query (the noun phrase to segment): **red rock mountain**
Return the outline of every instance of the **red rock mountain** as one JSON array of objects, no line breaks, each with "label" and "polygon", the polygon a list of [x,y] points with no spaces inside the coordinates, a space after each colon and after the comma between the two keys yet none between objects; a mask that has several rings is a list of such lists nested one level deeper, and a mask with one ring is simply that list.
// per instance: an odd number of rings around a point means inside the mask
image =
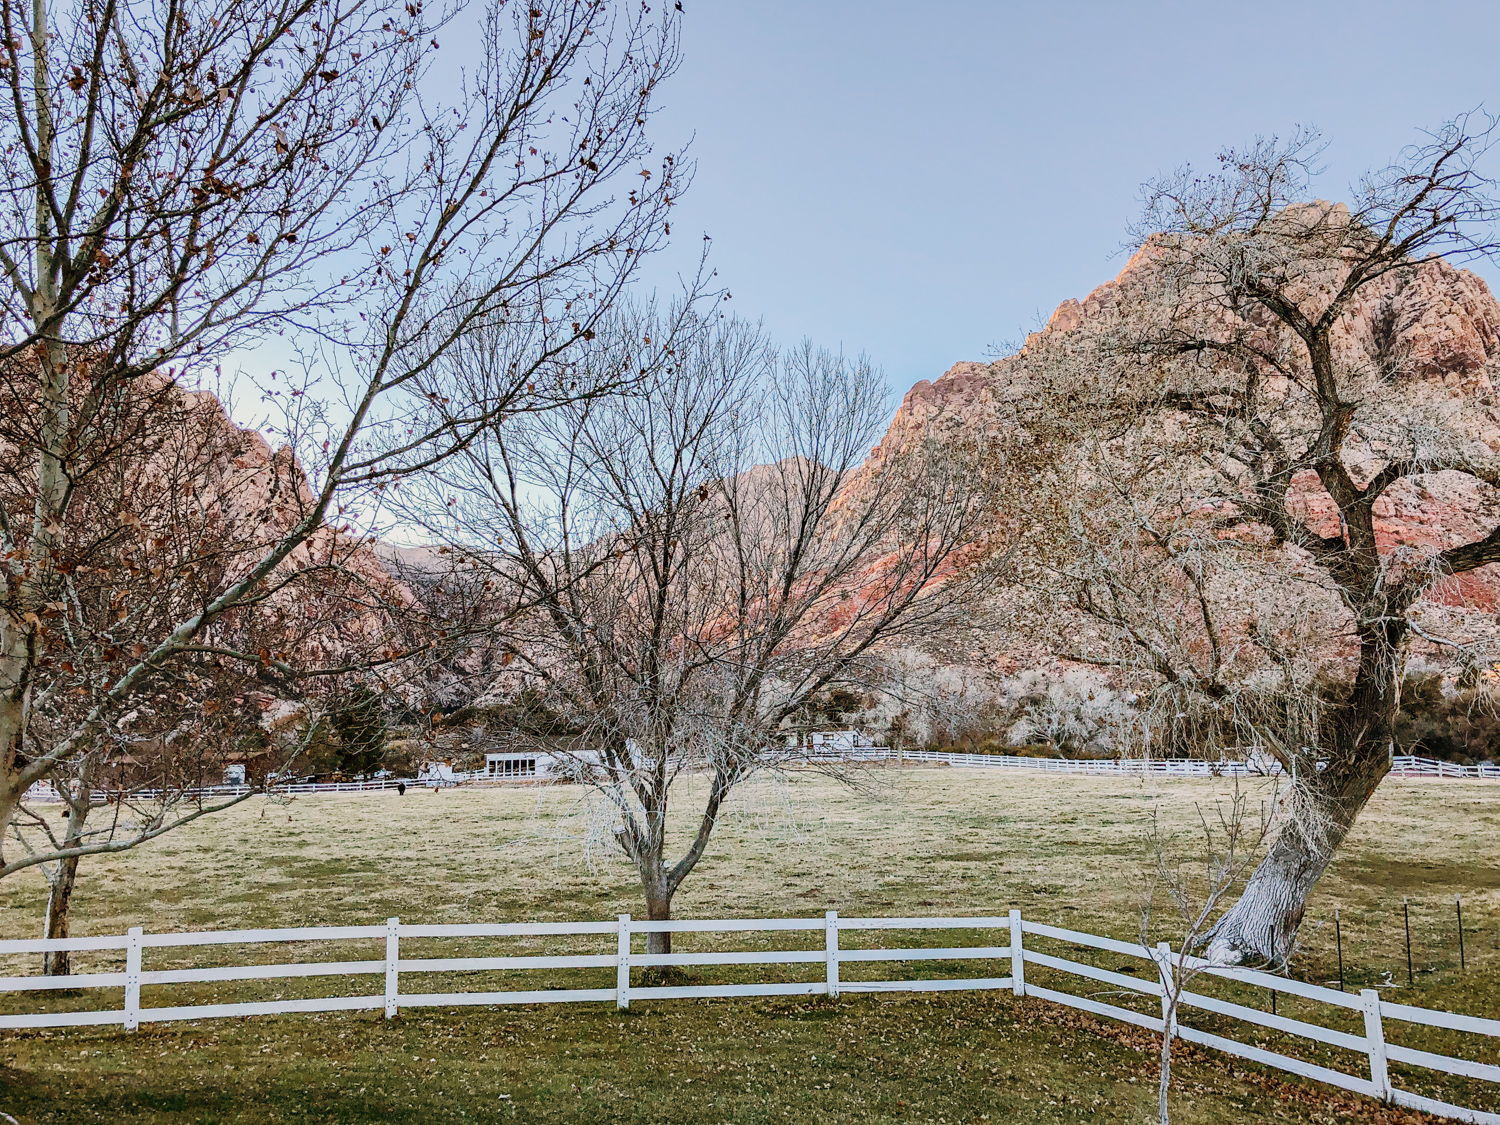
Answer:
[{"label": "red rock mountain", "polygon": [[[1377,338],[1387,351],[1405,357],[1398,381],[1435,412],[1463,408],[1467,435],[1500,457],[1500,304],[1480,276],[1433,257],[1406,274],[1390,274],[1367,285],[1340,325],[1337,344],[1349,355],[1373,354]],[[1042,331],[1032,334],[1019,352],[993,363],[959,362],[934,381],[920,381],[908,391],[883,441],[871,452],[867,472],[920,436],[948,438],[990,430],[1005,423],[1009,408],[1027,396],[1027,354],[1056,337],[1077,331],[1131,297],[1132,280],[1148,263],[1149,250],[1137,253],[1115,279],[1100,286],[1081,301],[1070,299],[1059,305]],[[1440,472],[1390,490],[1376,503],[1377,531],[1383,549],[1397,546],[1436,549],[1482,537],[1500,521],[1495,499],[1469,476]],[[1439,601],[1493,612],[1500,601],[1500,566],[1490,566],[1450,581],[1432,595]],[[1334,534],[1338,515],[1310,473],[1299,482],[1310,522],[1322,534]]]},{"label": "red rock mountain", "polygon": [[[1377,339],[1407,357],[1402,379],[1436,408],[1461,403],[1477,438],[1500,458],[1500,398],[1494,385],[1500,377],[1500,305],[1481,278],[1434,257],[1401,278],[1391,274],[1371,284],[1343,320],[1339,341],[1352,354],[1369,351]],[[1020,352],[991,363],[959,362],[934,381],[920,381],[907,392],[884,438],[871,453],[860,475],[879,471],[883,462],[915,439],[961,440],[1003,426],[1028,393],[1027,356],[1049,339],[1078,331],[1095,318],[1130,300],[1133,274],[1149,265],[1147,251],[1133,257],[1118,276],[1080,300],[1064,300],[1041,331],[1030,336]],[[1470,477],[1437,473],[1407,487],[1390,490],[1377,506],[1382,547],[1438,548],[1482,534],[1500,522],[1494,503]],[[256,432],[239,430],[221,416],[235,453],[226,461],[218,491],[235,499],[232,519],[247,526],[260,524],[257,535],[270,535],[290,525],[309,500],[305,478],[288,450],[274,451]],[[411,561],[394,549],[370,550],[326,528],[298,552],[291,565],[304,566],[319,554],[339,556],[342,564],[379,583]],[[1500,567],[1489,566],[1434,592],[1436,601],[1493,614],[1500,599]],[[1310,520],[1326,534],[1336,525],[1336,516],[1320,488],[1303,488]],[[1002,664],[1029,659],[1016,650]]]}]

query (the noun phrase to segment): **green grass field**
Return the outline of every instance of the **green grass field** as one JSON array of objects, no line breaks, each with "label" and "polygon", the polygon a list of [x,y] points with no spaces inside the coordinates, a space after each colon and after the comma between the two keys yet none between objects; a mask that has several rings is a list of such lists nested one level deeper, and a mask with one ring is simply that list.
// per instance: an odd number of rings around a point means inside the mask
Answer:
[{"label": "green grass field", "polygon": [[[409,1009],[389,1024],[374,1013],[271,1017],[151,1026],[134,1035],[103,1029],[0,1034],[0,1110],[38,1122],[660,1121],[665,1122],[1146,1120],[1154,1108],[1154,1037],[1010,994],[954,993],[936,996],[849,996],[839,999],[639,1002],[623,1017],[605,1006]],[[1151,812],[1184,831],[1226,785],[930,769],[876,772],[872,790],[857,793],[811,773],[747,787],[675,903],[678,917],[1002,914],[1013,905],[1041,921],[1134,940]],[[75,899],[74,934],[342,923],[603,919],[642,910],[633,870],[600,839],[601,819],[575,788],[480,789],[316,797],[280,804],[257,800],[129,854],[84,862]],[[1400,1001],[1500,1017],[1500,785],[1388,781],[1314,895],[1294,975],[1321,982],[1337,978],[1331,914],[1342,915],[1347,986],[1379,986]],[[1416,1121],[1417,1117],[1206,1051],[1182,1050],[1178,1121]],[[377,978],[147,988],[148,1004],[379,991]],[[37,935],[45,896],[42,878],[26,874],[0,890],[0,933]],[[1486,1108],[1496,1089],[1398,1071],[1398,1083]],[[551,987],[575,981],[556,972],[498,984],[477,973],[432,988]],[[1411,899],[1414,983],[1407,987],[1400,896]],[[1464,895],[1467,972],[1459,973],[1453,895]],[[265,960],[381,956],[375,949],[334,953],[263,952]],[[1495,1050],[1453,1040],[1418,1041],[1495,1063]],[[1265,1032],[1255,1041],[1319,1060],[1287,1037]],[[148,953],[147,969],[211,961],[195,961]],[[36,996],[8,995],[0,1012],[36,1005]],[[933,975],[974,975],[975,970],[933,961]],[[698,979],[749,979],[741,969],[712,970]],[[87,1006],[90,1000],[60,997],[56,1006]]]}]

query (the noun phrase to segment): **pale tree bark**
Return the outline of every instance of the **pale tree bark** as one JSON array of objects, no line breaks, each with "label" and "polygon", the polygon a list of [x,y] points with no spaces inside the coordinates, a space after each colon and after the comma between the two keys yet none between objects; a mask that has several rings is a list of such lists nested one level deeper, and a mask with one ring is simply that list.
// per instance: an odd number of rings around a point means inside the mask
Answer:
[{"label": "pale tree bark", "polygon": [[1392,728],[1400,706],[1400,687],[1404,677],[1406,622],[1396,618],[1364,640],[1362,661],[1352,694],[1330,718],[1331,734],[1319,749],[1325,756],[1311,775],[1302,777],[1290,797],[1295,807],[1232,907],[1219,917],[1204,938],[1209,959],[1230,963],[1250,957],[1281,966],[1291,957],[1309,896],[1363,809],[1389,771],[1392,751]]},{"label": "pale tree bark", "polygon": [[[1205,937],[1218,958],[1283,963],[1292,951],[1309,895],[1389,767],[1415,606],[1433,584],[1500,559],[1500,526],[1468,543],[1455,531],[1420,559],[1377,536],[1376,504],[1394,488],[1436,473],[1463,473],[1483,493],[1500,488],[1500,463],[1476,448],[1475,415],[1460,395],[1426,389],[1421,358],[1379,330],[1357,335],[1358,319],[1421,270],[1429,253],[1489,254],[1497,205],[1473,163],[1489,147],[1491,123],[1460,119],[1435,132],[1430,143],[1358,185],[1353,209],[1312,201],[1307,176],[1319,150],[1309,134],[1231,154],[1218,177],[1183,172],[1150,185],[1137,256],[1110,303],[1073,330],[1042,334],[1017,364],[1037,381],[1036,408],[1025,418],[1039,444],[1053,450],[1051,499],[1037,505],[1040,555],[1059,596],[1094,622],[1095,632],[1067,642],[1070,657],[1116,668],[1140,686],[1146,734],[1181,740],[1198,751],[1253,752],[1277,759],[1291,782],[1282,830],[1238,901]],[[1343,683],[1325,682],[1328,667],[1342,667]]]}]

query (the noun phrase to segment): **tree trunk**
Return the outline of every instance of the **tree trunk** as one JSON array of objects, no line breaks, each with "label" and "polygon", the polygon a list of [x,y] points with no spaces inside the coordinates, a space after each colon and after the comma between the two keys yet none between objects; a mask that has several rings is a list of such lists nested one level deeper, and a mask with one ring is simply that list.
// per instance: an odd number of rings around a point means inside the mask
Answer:
[{"label": "tree trunk", "polygon": [[[49,886],[44,939],[60,939],[68,937],[71,902],[80,856],[72,855],[60,859],[54,867],[43,866]],[[87,773],[73,782],[66,830],[62,843],[65,848],[78,846],[83,839],[85,823],[91,810],[90,800],[91,776]],[[43,975],[69,975],[71,971],[71,954],[67,951],[47,951],[43,957]]]},{"label": "tree trunk", "polygon": [[71,484],[64,461],[71,424],[70,375],[64,333],[66,317],[59,305],[59,250],[52,203],[55,132],[51,95],[48,5],[35,0],[30,31],[33,70],[34,132],[37,157],[45,171],[34,193],[34,285],[26,300],[31,325],[44,333],[36,350],[41,395],[39,444],[36,453],[37,488],[29,536],[23,547],[28,558],[19,581],[0,580],[12,617],[0,630],[0,775],[0,848],[9,832],[25,788],[19,777],[24,764],[22,749],[29,728],[32,677],[44,651],[39,627],[25,624],[25,615],[51,599],[43,587],[48,569],[39,563],[57,546]]},{"label": "tree trunk", "polygon": [[[665,889],[665,880],[655,885],[646,887],[647,917],[649,921],[667,921],[671,919],[671,893]],[[671,954],[671,934],[667,932],[652,932],[647,935],[647,954]],[[666,973],[666,968],[657,968],[657,973]]]},{"label": "tree trunk", "polygon": [[1363,639],[1361,669],[1349,698],[1331,717],[1325,768],[1292,781],[1292,792],[1287,793],[1292,812],[1238,899],[1204,937],[1208,960],[1225,964],[1258,963],[1280,967],[1291,957],[1308,898],[1359,814],[1391,767],[1392,732],[1400,704],[1401,679],[1404,674],[1406,633],[1403,620]]},{"label": "tree trunk", "polygon": [[1286,824],[1249,880],[1239,900],[1218,920],[1206,936],[1208,960],[1221,964],[1258,963],[1280,967],[1290,957],[1303,916],[1306,901],[1347,830],[1347,825],[1335,832],[1291,823]]},{"label": "tree trunk", "polygon": [[23,736],[29,719],[30,685],[29,645],[20,625],[7,621],[0,627],[0,699],[0,856],[3,856],[3,842],[10,832],[15,813],[25,791],[20,775],[24,767]]},{"label": "tree trunk", "polygon": [[[69,910],[80,856],[73,855],[60,860],[55,874],[49,881],[50,886],[48,899],[44,939],[61,939],[69,936]],[[70,951],[46,951],[43,957],[43,974],[51,976],[69,975],[71,970]]]},{"label": "tree trunk", "polygon": [[1240,898],[1215,924],[1206,936],[1208,959],[1221,964],[1260,963],[1278,967],[1285,964],[1293,951],[1307,900],[1354,821],[1391,766],[1389,743],[1365,746],[1361,758],[1346,762],[1331,761],[1325,770],[1303,784],[1306,792],[1292,797],[1297,807],[1248,881]]},{"label": "tree trunk", "polygon": [[1168,1094],[1170,1085],[1171,1071],[1172,1039],[1170,1033],[1171,1021],[1170,1014],[1164,1018],[1164,1029],[1160,1055],[1158,1120],[1160,1125],[1170,1125]]}]

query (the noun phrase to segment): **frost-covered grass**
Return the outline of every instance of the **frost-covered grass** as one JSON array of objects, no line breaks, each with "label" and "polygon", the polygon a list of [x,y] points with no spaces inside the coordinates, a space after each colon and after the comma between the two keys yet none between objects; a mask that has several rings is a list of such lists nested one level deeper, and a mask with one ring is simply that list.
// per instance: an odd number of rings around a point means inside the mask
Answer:
[{"label": "frost-covered grass", "polygon": [[[46,1121],[664,1120],[695,1121],[1068,1119],[1082,1112],[1131,1121],[1150,1107],[1147,1039],[1012,997],[959,994],[936,998],[847,996],[840,1003],[691,1001],[640,1006],[623,1020],[604,1008],[410,1010],[389,1027],[375,1014],[272,1017],[153,1028],[132,1037],[105,1030],[0,1035],[0,1109]],[[1004,913],[1012,905],[1043,921],[1131,939],[1137,935],[1145,824],[1153,811],[1184,831],[1227,782],[1146,781],[965,770],[874,771],[872,790],[854,791],[810,773],[746,788],[675,904],[680,917],[920,915]],[[573,788],[499,788],[301,798],[287,805],[259,800],[127,855],[84,861],[76,895],[74,933],[379,922],[394,914],[413,922],[605,918],[642,909],[632,869],[610,851],[602,820]],[[1500,1003],[1500,784],[1387,782],[1314,896],[1296,975],[1323,982],[1336,977],[1331,912],[1342,912],[1348,984],[1370,986],[1391,972],[1397,1000],[1498,1016]],[[1190,1108],[1181,1120],[1315,1120],[1324,1088],[1288,1085],[1203,1052],[1181,1072]],[[45,888],[39,876],[20,876],[0,891],[0,933],[31,937],[39,927]],[[299,994],[339,983],[283,981],[195,988],[192,996],[228,1000]],[[1411,897],[1416,986],[1406,989],[1400,895]],[[1458,975],[1453,894],[1464,894],[1469,973]],[[146,991],[148,1005],[187,994]],[[6,995],[0,1011],[36,1000]],[[369,979],[346,991],[379,991]],[[378,958],[374,949],[336,955]]]}]

